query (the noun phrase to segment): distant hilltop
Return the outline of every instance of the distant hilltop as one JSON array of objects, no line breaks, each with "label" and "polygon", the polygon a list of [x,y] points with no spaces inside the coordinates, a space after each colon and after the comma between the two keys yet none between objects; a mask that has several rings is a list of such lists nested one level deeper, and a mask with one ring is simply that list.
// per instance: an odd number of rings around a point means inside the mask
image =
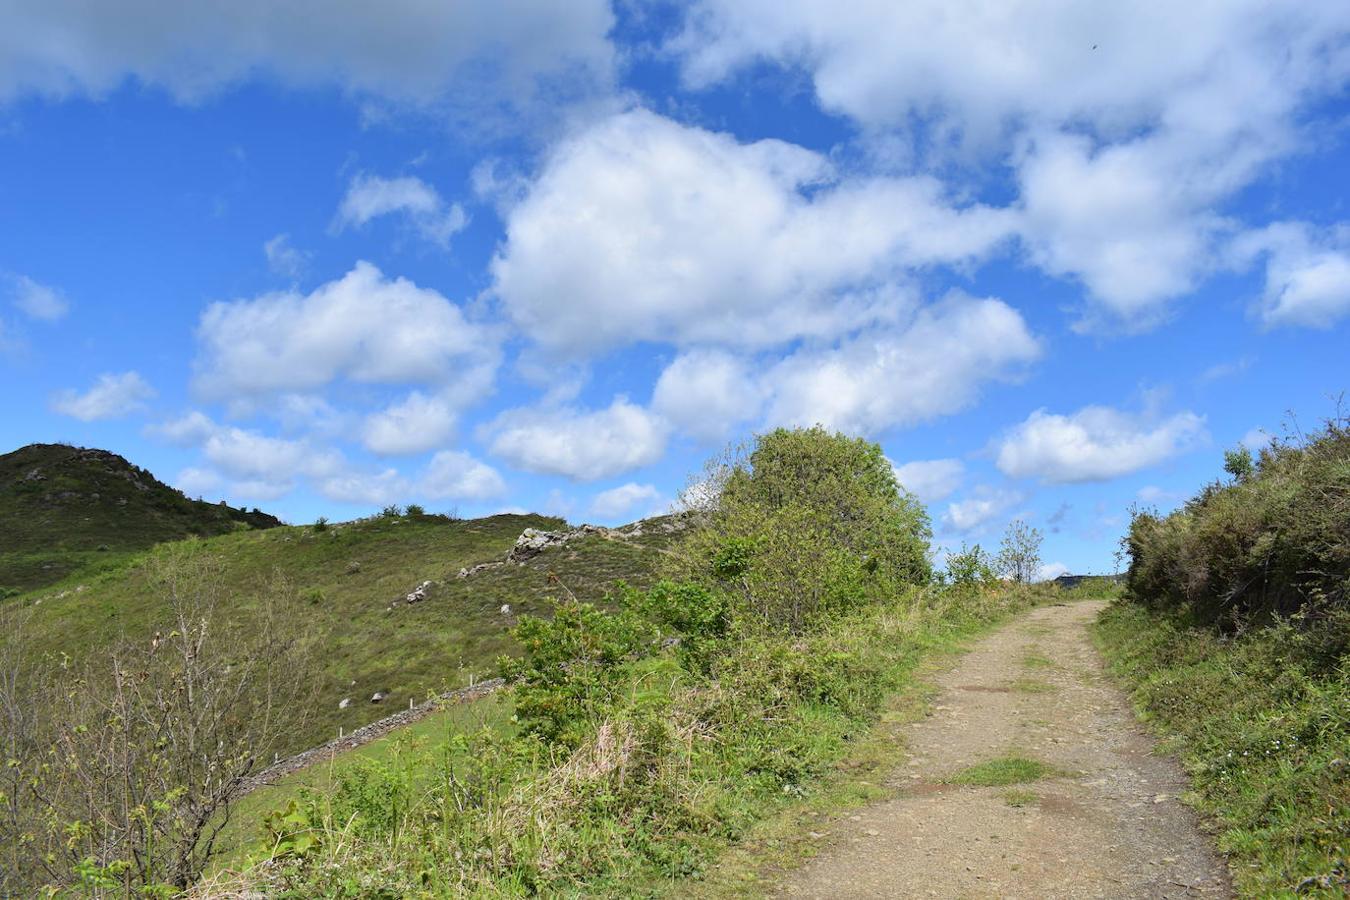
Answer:
[{"label": "distant hilltop", "polygon": [[0,456],[0,592],[30,589],[52,583],[99,555],[143,550],[159,542],[195,535],[210,536],[242,528],[271,528],[282,524],[280,520],[255,508],[251,510],[193,500],[117,454],[105,450],[60,444],[32,444]]}]

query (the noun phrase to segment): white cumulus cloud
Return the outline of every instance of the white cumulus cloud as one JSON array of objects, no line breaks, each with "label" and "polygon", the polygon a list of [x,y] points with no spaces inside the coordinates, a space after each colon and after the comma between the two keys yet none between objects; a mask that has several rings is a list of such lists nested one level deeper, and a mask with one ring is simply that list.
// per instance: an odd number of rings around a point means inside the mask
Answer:
[{"label": "white cumulus cloud", "polygon": [[1191,412],[1184,412],[1162,419],[1146,414],[1137,415],[1102,406],[1088,406],[1070,415],[1052,414],[1043,409],[1035,411],[1002,440],[996,458],[997,467],[1008,476],[1019,478],[1036,478],[1044,483],[1055,484],[1105,481],[1149,468],[1191,448],[1205,437],[1204,419]]},{"label": "white cumulus cloud", "polygon": [[943,524],[956,532],[968,532],[980,529],[992,521],[1006,513],[1022,500],[1022,495],[1016,492],[981,485],[976,487],[966,499],[948,504],[947,508],[942,517]]},{"label": "white cumulus cloud", "polygon": [[1265,256],[1265,289],[1259,313],[1266,326],[1298,326],[1327,329],[1350,314],[1350,224],[1319,232],[1306,224],[1297,222],[1280,222],[1242,235],[1234,244],[1233,253],[1239,263]]},{"label": "white cumulus cloud", "polygon": [[542,346],[577,355],[643,340],[688,344],[710,343],[759,348],[805,337],[827,338],[895,316],[896,281],[916,268],[976,260],[1012,233],[1011,215],[979,205],[955,206],[935,179],[925,177],[840,180],[824,156],[775,139],[743,144],[731,136],[683,125],[641,109],[606,117],[556,146],[522,200],[508,214],[506,241],[492,264],[496,292],[515,324]]},{"label": "white cumulus cloud", "polygon": [[592,501],[590,508],[594,515],[607,519],[614,519],[627,515],[635,507],[643,503],[654,506],[661,497],[660,491],[652,484],[629,483],[598,493]]},{"label": "white cumulus cloud", "polygon": [[1020,315],[1003,301],[954,294],[918,312],[907,326],[868,331],[833,348],[800,350],[779,363],[765,376],[773,394],[769,415],[771,424],[819,425],[870,434],[956,412],[974,402],[982,385],[990,380],[1009,380],[1041,355],[1040,347]]},{"label": "white cumulus cloud", "polygon": [[720,350],[700,349],[681,354],[661,373],[654,387],[652,409],[675,425],[684,433],[704,441],[716,441],[726,438],[735,427],[756,417],[764,404],[764,391],[746,360]]},{"label": "white cumulus cloud", "polygon": [[1223,235],[1233,227],[1210,212],[1257,178],[1272,162],[1306,145],[1305,114],[1322,99],[1335,96],[1350,76],[1350,7],[1343,3],[1267,2],[1263,0],[1180,4],[1165,0],[1091,6],[1069,0],[1010,0],[1001,3],[867,0],[827,10],[814,0],[697,0],[686,15],[684,32],[672,42],[689,84],[705,87],[767,62],[807,73],[821,108],[854,118],[874,140],[895,139],[922,163],[954,150],[1012,162],[1021,195],[1012,205],[1026,213],[1021,232],[1031,259],[1049,273],[1082,281],[1093,301],[1080,326],[1140,329],[1166,318],[1168,301],[1188,292],[1220,262]]},{"label": "white cumulus cloud", "polygon": [[487,500],[502,496],[506,490],[506,483],[495,469],[464,452],[447,450],[435,454],[421,477],[418,488],[423,495],[436,499]]},{"label": "white cumulus cloud", "polygon": [[571,408],[511,410],[501,415],[484,430],[491,438],[490,451],[517,468],[532,472],[564,476],[577,481],[591,481],[633,470],[657,461],[664,451],[670,427],[659,417],[623,398],[617,398],[609,407],[591,412]]},{"label": "white cumulus cloud", "polygon": [[213,303],[203,314],[197,332],[202,351],[196,362],[195,385],[207,398],[224,399],[317,389],[340,378],[369,383],[443,383],[469,366],[495,368],[497,342],[492,332],[467,320],[460,309],[436,291],[420,287],[403,278],[387,278],[371,263],[361,262],[342,278],[326,283],[310,293],[282,292],[247,300]]},{"label": "white cumulus cloud", "polygon": [[52,407],[56,412],[84,421],[104,420],[123,417],[132,413],[144,410],[148,401],[156,395],[156,391],[135,370],[119,374],[101,374],[92,387],[85,391],[66,390],[58,393],[52,400]]},{"label": "white cumulus cloud", "polygon": [[363,226],[372,219],[393,214],[405,215],[421,236],[431,242],[445,247],[453,235],[463,230],[468,223],[468,216],[459,204],[447,204],[433,187],[420,179],[412,176],[385,178],[362,173],[353,178],[340,205],[335,222],[338,229]]},{"label": "white cumulus cloud", "polygon": [[939,459],[908,462],[894,467],[895,477],[902,487],[914,494],[923,502],[930,503],[945,499],[958,489],[964,476],[964,465],[958,459]]},{"label": "white cumulus cloud", "polygon": [[369,416],[364,425],[362,436],[364,445],[373,452],[382,455],[413,455],[445,445],[454,433],[458,414],[454,406],[441,398],[414,391],[403,400]]}]

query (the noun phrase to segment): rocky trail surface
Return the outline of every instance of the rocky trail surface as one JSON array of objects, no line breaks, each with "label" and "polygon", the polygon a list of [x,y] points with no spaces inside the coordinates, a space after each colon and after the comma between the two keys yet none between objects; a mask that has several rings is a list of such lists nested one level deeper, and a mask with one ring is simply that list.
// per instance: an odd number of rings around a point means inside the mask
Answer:
[{"label": "rocky trail surface", "polygon": [[1175,898],[1232,896],[1226,870],[1192,812],[1177,799],[1188,783],[1175,761],[1154,754],[1152,742],[1135,721],[1125,696],[1107,681],[1087,628],[1105,604],[1085,602],[1037,608],[985,639],[937,680],[940,689],[931,715],[907,728],[908,764],[891,776],[900,795],[845,819],[820,839],[828,844],[814,860],[786,878],[777,896],[820,898]]}]

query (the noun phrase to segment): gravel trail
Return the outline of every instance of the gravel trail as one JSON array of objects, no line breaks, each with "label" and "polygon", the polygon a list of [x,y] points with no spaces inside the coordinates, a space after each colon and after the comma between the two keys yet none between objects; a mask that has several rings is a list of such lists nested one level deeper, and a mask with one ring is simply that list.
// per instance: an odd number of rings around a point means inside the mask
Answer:
[{"label": "gravel trail", "polygon": [[[1155,754],[1122,693],[1109,683],[1086,629],[1105,604],[1082,602],[1037,608],[978,643],[955,667],[937,678],[940,690],[930,716],[905,730],[910,759],[892,778],[902,794],[839,822],[822,840],[828,843],[818,857],[785,879],[777,896],[799,898],[1183,898],[1232,896],[1225,868],[1191,811],[1176,799],[1188,784],[1175,761]],[[948,782],[973,765],[1014,756],[1046,764],[1053,774],[1031,782],[1001,786],[973,786]]]}]

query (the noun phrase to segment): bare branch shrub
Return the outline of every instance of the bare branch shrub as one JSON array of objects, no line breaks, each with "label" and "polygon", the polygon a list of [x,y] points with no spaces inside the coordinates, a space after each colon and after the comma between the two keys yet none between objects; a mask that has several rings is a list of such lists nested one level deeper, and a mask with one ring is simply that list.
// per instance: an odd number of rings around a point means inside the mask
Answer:
[{"label": "bare branch shrub", "polygon": [[164,549],[150,560],[150,584],[164,604],[161,630],[129,639],[89,665],[78,669],[56,660],[25,660],[17,615],[8,615],[0,679],[0,711],[13,726],[6,735],[5,821],[0,824],[0,845],[7,847],[3,891],[14,893],[43,886],[130,895],[185,888],[203,873],[250,777],[269,762],[273,747],[307,713],[313,685],[293,590],[279,580],[265,587],[245,622],[229,619],[216,558],[200,545],[190,542]]}]

